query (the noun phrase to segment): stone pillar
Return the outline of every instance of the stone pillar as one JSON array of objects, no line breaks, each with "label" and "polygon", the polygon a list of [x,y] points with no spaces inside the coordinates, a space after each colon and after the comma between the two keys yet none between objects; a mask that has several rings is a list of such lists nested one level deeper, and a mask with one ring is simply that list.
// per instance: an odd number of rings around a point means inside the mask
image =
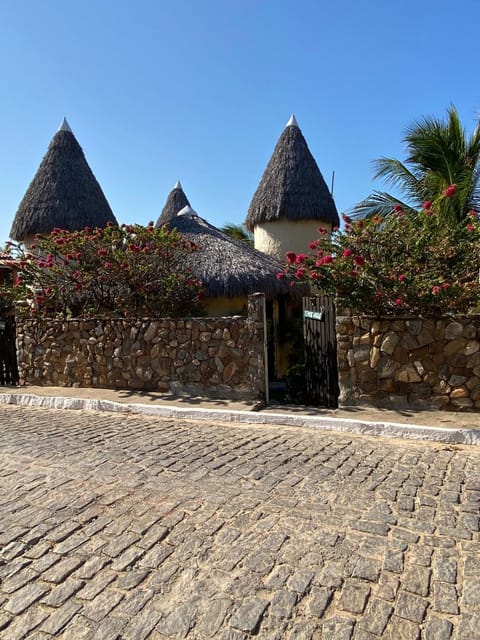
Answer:
[{"label": "stone pillar", "polygon": [[268,365],[267,344],[266,317],[266,306],[265,295],[262,293],[256,293],[249,296],[248,301],[248,320],[253,324],[252,329],[254,334],[254,338],[250,352],[250,377],[252,388],[257,392],[259,397],[265,401],[265,405],[269,403]]}]

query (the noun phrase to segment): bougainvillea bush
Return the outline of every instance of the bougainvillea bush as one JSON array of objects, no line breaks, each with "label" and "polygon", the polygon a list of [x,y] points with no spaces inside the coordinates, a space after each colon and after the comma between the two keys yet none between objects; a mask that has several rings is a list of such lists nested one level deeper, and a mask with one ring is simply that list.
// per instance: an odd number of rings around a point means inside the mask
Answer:
[{"label": "bougainvillea bush", "polygon": [[26,251],[20,246],[11,247],[13,254],[19,257],[20,272],[14,290],[18,310],[31,315],[72,317],[113,316],[144,316],[169,317],[189,316],[201,311],[202,284],[185,267],[185,257],[196,249],[195,245],[185,240],[177,232],[155,227],[151,223],[147,226],[133,225],[111,226],[70,232],[55,228],[51,234],[36,237],[35,244]]},{"label": "bougainvillea bush", "polygon": [[[294,286],[297,282],[315,285],[316,290],[336,296],[338,306],[357,314],[396,315],[418,314],[431,316],[478,311],[480,303],[480,221],[476,212],[471,210],[465,220],[448,224],[437,214],[430,203],[426,202],[422,210],[405,212],[397,205],[392,214],[384,218],[374,217],[354,221],[344,215],[345,228],[329,235],[326,229],[319,227],[319,238],[311,242],[308,253],[296,254],[288,251],[285,271],[277,277],[290,277]],[[443,197],[450,197],[454,189],[452,185]]]}]

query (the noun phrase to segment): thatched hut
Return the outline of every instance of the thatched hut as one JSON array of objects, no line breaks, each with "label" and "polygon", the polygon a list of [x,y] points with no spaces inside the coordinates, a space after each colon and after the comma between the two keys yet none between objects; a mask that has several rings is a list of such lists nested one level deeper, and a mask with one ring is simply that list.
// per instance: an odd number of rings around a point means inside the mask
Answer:
[{"label": "thatched hut", "polygon": [[201,218],[188,204],[174,216],[168,224],[168,228],[177,230],[196,245],[199,249],[188,256],[187,265],[195,276],[202,280],[206,293],[206,313],[211,316],[242,315],[246,313],[248,296],[259,291],[265,294],[267,303],[269,374],[271,379],[280,379],[289,365],[289,354],[291,347],[286,335],[288,304],[292,297],[298,298],[302,293],[301,289],[291,288],[285,279],[280,279],[276,276],[282,269],[280,261],[257,250],[249,244],[231,237]]},{"label": "thatched hut", "polygon": [[294,116],[288,122],[278,141],[249,207],[246,223],[248,229],[254,232],[254,242],[257,249],[275,257],[283,262],[287,251],[292,250],[298,252],[305,251],[311,241],[317,237],[317,228],[321,225],[329,229],[339,225],[339,217],[333,198],[315,161]]},{"label": "thatched hut", "polygon": [[17,210],[10,233],[10,238],[29,244],[37,233],[50,233],[55,227],[70,231],[79,230],[87,226],[94,227],[105,227],[109,222],[117,224],[115,217],[100,186],[90,168],[82,150],[65,118],[61,126],[54,136],[40,165]]},{"label": "thatched hut", "polygon": [[177,214],[181,210],[185,207],[190,205],[189,201],[184,192],[180,181],[177,182],[170,193],[159,217],[155,225],[156,227],[160,227],[170,222]]},{"label": "thatched hut", "polygon": [[257,292],[263,292],[268,300],[273,300],[290,292],[290,288],[284,279],[278,279],[277,275],[281,270],[281,265],[277,260],[258,251],[246,243],[228,236],[199,216],[188,204],[169,221],[168,227],[178,231],[185,237],[197,245],[198,250],[188,256],[188,266],[194,275],[203,282],[206,294],[207,311],[209,315],[231,315],[245,313],[248,295]]}]

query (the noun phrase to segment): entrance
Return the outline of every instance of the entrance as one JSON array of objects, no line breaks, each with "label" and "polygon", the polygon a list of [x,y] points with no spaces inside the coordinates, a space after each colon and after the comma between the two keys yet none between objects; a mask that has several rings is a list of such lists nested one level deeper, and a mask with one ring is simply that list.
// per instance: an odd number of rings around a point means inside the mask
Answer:
[{"label": "entrance", "polygon": [[16,338],[15,321],[13,316],[6,316],[0,319],[0,385],[16,385],[19,381],[16,352]]}]

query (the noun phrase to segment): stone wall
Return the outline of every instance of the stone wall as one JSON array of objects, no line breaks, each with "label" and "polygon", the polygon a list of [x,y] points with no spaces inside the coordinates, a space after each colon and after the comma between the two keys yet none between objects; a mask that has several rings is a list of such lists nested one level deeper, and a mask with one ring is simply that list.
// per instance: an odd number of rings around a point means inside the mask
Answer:
[{"label": "stone wall", "polygon": [[340,393],[340,405],[366,404],[380,407],[432,409],[471,410],[480,409],[480,316],[433,319],[405,318],[401,319],[381,319],[353,316],[337,316],[337,337]]},{"label": "stone wall", "polygon": [[199,395],[211,397],[253,399],[265,397],[264,325],[261,321],[263,296],[253,297],[249,302],[249,317],[239,317],[178,319],[108,319],[74,320],[33,319],[17,320],[17,353],[21,384],[52,386],[98,387],[155,391],[185,395]]}]

